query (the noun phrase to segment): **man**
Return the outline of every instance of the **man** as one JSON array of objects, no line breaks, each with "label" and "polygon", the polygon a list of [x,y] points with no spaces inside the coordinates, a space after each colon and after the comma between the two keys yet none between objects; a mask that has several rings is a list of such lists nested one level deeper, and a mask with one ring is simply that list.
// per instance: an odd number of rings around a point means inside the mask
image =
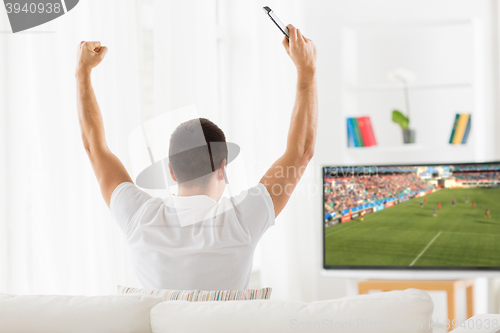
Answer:
[{"label": "man", "polygon": [[[197,154],[181,161],[170,160],[169,167],[172,178],[179,183],[178,195],[169,199],[154,198],[137,188],[121,162],[109,149],[105,140],[104,127],[100,111],[91,83],[91,72],[104,58],[108,50],[98,42],[81,42],[78,51],[76,75],[78,113],[84,146],[100,186],[102,195],[114,218],[126,236],[135,270],[141,284],[147,288],[219,290],[247,288],[250,276],[254,250],[260,237],[274,223],[275,219],[284,208],[313,155],[317,126],[316,48],[312,41],[304,37],[298,29],[289,24],[290,39],[284,38],[283,45],[296,67],[298,78],[296,99],[292,114],[285,153],[270,167],[258,185],[234,198],[221,198],[226,184],[225,174],[227,151],[210,152],[211,173],[198,179],[190,170],[197,170]],[[172,135],[169,151],[182,149],[183,138],[189,137],[195,127],[200,125],[206,142],[226,142],[224,134],[214,123],[206,119],[197,119],[180,125]]]}]

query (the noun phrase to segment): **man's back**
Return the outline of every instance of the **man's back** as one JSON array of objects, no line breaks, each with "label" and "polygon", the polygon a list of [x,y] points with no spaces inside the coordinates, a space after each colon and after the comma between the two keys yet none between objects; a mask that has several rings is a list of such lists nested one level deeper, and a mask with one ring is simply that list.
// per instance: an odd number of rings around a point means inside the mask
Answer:
[{"label": "man's back", "polygon": [[146,288],[219,290],[247,288],[250,277],[255,247],[263,233],[275,223],[274,210],[271,198],[265,187],[261,184],[232,198],[222,198],[218,203],[208,196],[202,195],[184,197],[154,198],[137,188],[133,183],[124,182],[117,187],[111,197],[111,213],[125,234],[131,253],[132,261],[140,283]]},{"label": "man's back", "polygon": [[192,119],[178,126],[171,137],[167,164],[162,161],[162,168],[168,165],[171,177],[178,185],[179,197],[170,202],[151,197],[136,187],[123,164],[111,151],[107,145],[101,113],[91,82],[91,72],[105,57],[108,49],[99,42],[80,42],[77,53],[77,64],[75,76],[77,81],[77,105],[83,143],[99,184],[103,198],[120,226],[127,236],[137,274],[144,287],[152,288],[189,289],[240,289],[246,287],[249,279],[254,248],[260,237],[285,207],[314,154],[318,120],[318,105],[316,79],[316,48],[313,42],[292,25],[288,25],[289,38],[284,37],[283,46],[297,68],[297,88],[295,104],[292,111],[285,152],[270,166],[261,179],[259,184],[248,192],[232,199],[221,199],[227,183],[226,168],[231,160],[224,133],[217,125],[205,118]]}]

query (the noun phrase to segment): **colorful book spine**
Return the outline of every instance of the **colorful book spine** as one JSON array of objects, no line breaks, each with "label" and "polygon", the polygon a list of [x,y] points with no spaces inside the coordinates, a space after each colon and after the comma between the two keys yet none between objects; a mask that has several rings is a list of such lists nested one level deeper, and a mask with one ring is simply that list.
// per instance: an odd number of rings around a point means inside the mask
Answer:
[{"label": "colorful book spine", "polygon": [[356,118],[348,118],[349,126],[351,129],[352,137],[353,147],[359,147],[359,143],[357,138],[356,135],[354,125],[354,119]]},{"label": "colorful book spine", "polygon": [[370,118],[366,116],[362,117],[354,118],[346,118],[347,132],[347,143],[348,147],[366,147],[378,145],[377,144]]},{"label": "colorful book spine", "polygon": [[367,132],[366,125],[364,117],[357,117],[356,120],[358,124],[360,134],[362,139],[363,145],[364,147],[368,146],[367,143]]},{"label": "colorful book spine", "polygon": [[363,142],[361,134],[357,120],[357,118],[351,118],[354,130],[355,138],[356,147],[364,147]]},{"label": "colorful book spine", "polygon": [[459,118],[455,133],[453,139],[453,144],[461,144],[463,140],[468,121],[470,116],[469,114],[461,114]]},{"label": "colorful book spine", "polygon": [[352,125],[351,118],[347,118],[346,120],[347,126],[347,137],[348,147],[356,147],[355,143],[354,134],[354,129]]},{"label": "colorful book spine", "polygon": [[369,140],[371,144],[371,145],[376,146],[377,144],[377,143],[374,132],[371,121],[369,117],[367,117],[368,129],[368,134]]},{"label": "colorful book spine", "polygon": [[470,114],[468,120],[464,135],[462,140],[462,144],[466,144],[469,134],[471,127],[471,116]]},{"label": "colorful book spine", "polygon": [[370,146],[374,146],[376,145],[376,141],[371,123],[371,121],[369,117],[365,116],[366,117],[361,117],[357,118],[358,123],[360,130],[363,142],[363,146],[367,147]]},{"label": "colorful book spine", "polygon": [[452,130],[450,138],[449,143],[452,144],[453,142],[454,137],[458,123],[459,117],[460,119],[460,114],[456,114],[454,123],[452,129]]}]

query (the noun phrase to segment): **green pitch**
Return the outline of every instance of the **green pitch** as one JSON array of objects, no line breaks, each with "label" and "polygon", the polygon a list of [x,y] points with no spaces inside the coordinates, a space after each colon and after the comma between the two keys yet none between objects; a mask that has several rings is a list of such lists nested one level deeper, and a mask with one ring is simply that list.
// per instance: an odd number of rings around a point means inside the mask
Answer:
[{"label": "green pitch", "polygon": [[[500,267],[500,188],[474,188],[472,189],[445,189],[426,195],[427,201],[421,209],[420,203],[425,197],[417,198],[365,216],[364,222],[359,217],[351,221],[325,229],[325,266],[350,265],[373,266],[463,266],[467,267],[490,266]],[[437,211],[437,216],[433,217],[433,210],[441,202],[441,209]],[[483,217],[487,208],[490,208],[491,218]],[[452,206],[452,198],[456,199],[456,205]],[[469,198],[469,202],[465,203],[466,194]],[[476,208],[472,208],[473,200],[476,204]]]}]

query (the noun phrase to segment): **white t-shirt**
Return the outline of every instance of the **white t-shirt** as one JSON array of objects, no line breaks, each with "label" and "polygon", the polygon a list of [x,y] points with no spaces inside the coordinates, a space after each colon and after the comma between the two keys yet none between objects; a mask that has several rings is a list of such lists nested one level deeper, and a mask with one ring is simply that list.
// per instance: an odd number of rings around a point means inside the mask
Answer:
[{"label": "white t-shirt", "polygon": [[131,253],[132,262],[139,281],[144,288],[188,290],[192,289],[207,290],[227,290],[246,289],[249,282],[255,248],[263,233],[275,223],[274,205],[265,185],[260,184],[232,198],[223,198],[218,202],[205,195],[182,197],[175,196],[164,199],[152,197],[130,182],[124,182],[117,186],[112,195],[110,204],[111,214],[125,234]]}]

